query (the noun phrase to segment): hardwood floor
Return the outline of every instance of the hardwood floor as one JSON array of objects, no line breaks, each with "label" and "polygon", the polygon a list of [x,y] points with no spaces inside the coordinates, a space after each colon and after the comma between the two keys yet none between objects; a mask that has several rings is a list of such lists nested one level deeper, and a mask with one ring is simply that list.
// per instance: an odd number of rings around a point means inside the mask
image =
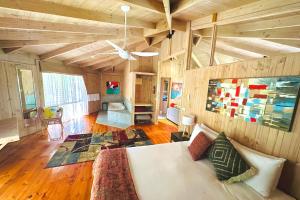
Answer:
[{"label": "hardwood floor", "polygon": [[[89,200],[92,181],[92,166],[93,162],[88,162],[65,166],[47,169],[45,167],[48,161],[55,152],[56,148],[63,141],[48,141],[48,136],[44,133],[38,133],[22,138],[21,141],[9,144],[0,151],[0,200],[9,200],[14,199],[23,200],[36,199],[71,200]],[[101,125],[95,123],[96,115],[90,115],[81,119],[74,120],[66,124],[64,129],[65,135],[88,132],[98,133],[110,130],[118,130],[114,128]],[[166,143],[170,141],[170,133],[178,128],[160,122],[156,125],[133,126],[129,128],[142,128],[146,132],[148,136],[154,144],[162,143]]]}]

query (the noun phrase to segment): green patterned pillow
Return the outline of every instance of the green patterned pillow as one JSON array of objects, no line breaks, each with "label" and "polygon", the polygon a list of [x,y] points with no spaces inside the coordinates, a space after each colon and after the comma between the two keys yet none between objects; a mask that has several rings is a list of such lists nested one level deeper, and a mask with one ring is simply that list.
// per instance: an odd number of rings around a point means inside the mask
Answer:
[{"label": "green patterned pillow", "polygon": [[227,183],[231,183],[243,181],[248,179],[256,174],[256,168],[249,166],[246,162],[235,149],[231,143],[226,137],[224,133],[221,133],[215,140],[213,145],[211,147],[208,152],[208,158],[212,163],[215,169],[218,179]]}]

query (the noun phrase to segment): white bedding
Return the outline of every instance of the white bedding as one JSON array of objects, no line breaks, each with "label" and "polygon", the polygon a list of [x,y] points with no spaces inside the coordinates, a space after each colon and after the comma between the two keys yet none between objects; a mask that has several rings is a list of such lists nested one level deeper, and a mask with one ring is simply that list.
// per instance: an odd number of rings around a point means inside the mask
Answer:
[{"label": "white bedding", "polygon": [[193,161],[187,149],[187,142],[179,142],[175,143],[172,143],[148,146],[127,148],[128,158],[132,176],[138,196],[140,200],[228,200],[285,200],[292,200],[293,198],[278,190],[277,190],[268,198],[263,197],[244,183],[239,183],[230,185],[226,185],[217,180],[213,167],[208,160]]},{"label": "white bedding", "polygon": [[125,110],[126,109],[123,103],[117,102],[113,102],[115,103],[109,103],[108,106],[108,110],[110,111],[114,111]]}]

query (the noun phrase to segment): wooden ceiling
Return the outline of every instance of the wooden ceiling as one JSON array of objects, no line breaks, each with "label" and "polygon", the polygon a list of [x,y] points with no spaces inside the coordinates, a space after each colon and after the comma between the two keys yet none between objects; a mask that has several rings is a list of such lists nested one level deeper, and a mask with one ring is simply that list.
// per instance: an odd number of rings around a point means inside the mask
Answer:
[{"label": "wooden ceiling", "polygon": [[[102,55],[106,52],[112,52],[113,48],[104,41],[110,40],[122,46],[124,34],[124,15],[120,9],[121,5],[128,4],[131,8],[128,17],[129,32],[128,37],[128,50],[143,51],[154,45],[159,45],[161,41],[165,39],[170,29],[177,31],[186,31],[186,21],[192,21],[192,29],[203,38],[203,43],[211,37],[211,15],[218,12],[221,20],[218,35],[222,40],[218,42],[221,47],[229,44],[238,48],[247,48],[252,46],[244,38],[248,37],[256,39],[266,38],[271,42],[281,43],[298,48],[299,44],[299,0],[276,0],[285,5],[293,5],[290,10],[291,16],[283,12],[278,14],[280,20],[269,15],[264,16],[262,24],[253,17],[249,20],[237,20],[229,22],[232,17],[228,12],[235,9],[236,13],[241,12],[240,8],[244,8],[243,12],[249,12],[249,6],[255,14],[255,8],[259,9],[255,3],[262,3],[262,7],[275,1],[269,0],[256,1],[252,0],[100,0],[14,0],[0,0],[0,46],[6,54],[18,51],[30,52],[39,55],[41,60],[47,60],[54,59],[62,61],[66,65],[81,67],[97,70],[106,67],[118,64],[124,61],[116,55]],[[260,54],[267,47],[249,49]],[[231,38],[241,38],[240,43]],[[273,29],[279,23],[281,29]],[[255,45],[264,44],[256,41]],[[230,16],[223,20],[222,16]],[[287,52],[295,50],[287,49]],[[284,53],[284,50],[277,50]]]}]

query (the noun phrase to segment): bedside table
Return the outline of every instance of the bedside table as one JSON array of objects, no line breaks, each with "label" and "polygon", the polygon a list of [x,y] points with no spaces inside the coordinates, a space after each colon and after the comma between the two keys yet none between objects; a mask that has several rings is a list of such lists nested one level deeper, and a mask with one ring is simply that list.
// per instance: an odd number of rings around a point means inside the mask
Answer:
[{"label": "bedside table", "polygon": [[182,137],[183,132],[182,131],[180,132],[172,132],[171,135],[171,141],[169,142],[178,142],[183,141],[187,141],[190,139],[187,137]]}]

